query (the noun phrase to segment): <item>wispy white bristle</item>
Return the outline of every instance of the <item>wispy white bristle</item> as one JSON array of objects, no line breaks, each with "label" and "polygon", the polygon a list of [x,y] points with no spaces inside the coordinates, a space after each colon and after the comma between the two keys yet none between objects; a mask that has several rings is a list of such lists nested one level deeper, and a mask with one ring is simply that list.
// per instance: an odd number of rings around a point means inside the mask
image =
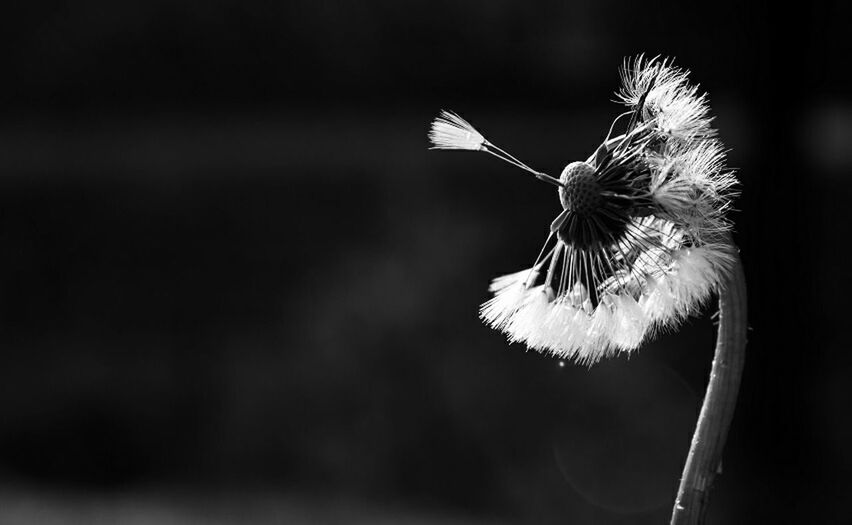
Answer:
[{"label": "wispy white bristle", "polygon": [[648,325],[648,320],[635,299],[628,295],[617,295],[613,297],[614,310],[619,313],[615,321],[616,325],[612,333],[612,339],[614,344],[618,347],[628,350],[632,350],[638,348],[645,336]]},{"label": "wispy white bristle", "polygon": [[431,143],[433,149],[481,150],[486,139],[470,124],[458,115],[452,112],[442,110],[439,116],[432,122],[431,129],[428,136]]},{"label": "wispy white bristle", "polygon": [[[721,241],[707,242],[698,247],[691,245],[690,237],[669,221],[650,216],[636,219],[629,225],[630,239],[613,250],[620,255],[608,261],[590,261],[591,266],[624,264],[623,256],[630,257],[632,269],[597,284],[597,301],[594,305],[582,281],[569,282],[584,276],[571,273],[570,265],[561,269],[565,274],[554,277],[553,282],[566,281],[566,286],[552,289],[545,285],[531,286],[540,272],[535,268],[496,278],[490,288],[495,295],[481,307],[480,316],[492,327],[505,333],[511,342],[520,342],[533,349],[586,364],[592,364],[603,358],[637,349],[645,340],[659,330],[673,327],[695,312],[722,283],[734,260],[730,245]],[[545,265],[557,253],[578,249],[564,244],[560,249],[551,250],[540,264]]]},{"label": "wispy white bristle", "polygon": [[644,96],[643,117],[655,121],[659,129],[674,139],[686,141],[698,140],[715,136],[715,131],[710,126],[712,119],[709,115],[706,93],[699,94],[698,87],[690,84],[688,79],[689,71],[673,65],[671,60],[658,57],[648,59],[642,54],[632,62],[626,61],[621,71],[622,87],[616,96],[627,105],[635,107]]},{"label": "wispy white bristle", "polygon": [[733,173],[725,168],[725,151],[717,139],[705,139],[700,142],[667,146],[663,155],[652,164],[650,192],[662,215],[685,229],[697,240],[715,236],[731,227],[725,216],[736,193],[735,188],[737,180]]}]

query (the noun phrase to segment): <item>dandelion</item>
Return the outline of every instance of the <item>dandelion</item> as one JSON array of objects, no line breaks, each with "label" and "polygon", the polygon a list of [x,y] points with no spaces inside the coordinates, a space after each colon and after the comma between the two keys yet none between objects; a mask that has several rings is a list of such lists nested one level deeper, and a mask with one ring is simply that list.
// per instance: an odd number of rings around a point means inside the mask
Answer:
[{"label": "dandelion", "polygon": [[737,179],[725,166],[725,151],[711,126],[707,98],[688,82],[687,73],[664,60],[639,58],[625,63],[622,72],[622,87],[617,96],[627,107],[630,119],[623,134],[606,140],[588,160],[569,163],[557,179],[533,169],[493,144],[458,114],[445,111],[434,121],[429,137],[434,148],[485,151],[557,186],[562,209],[551,225],[541,256],[528,269],[495,279],[491,287],[494,296],[481,307],[481,318],[492,327],[506,333],[509,339],[563,359],[592,364],[601,358],[637,348],[653,333],[675,326],[695,310],[717,289],[730,272],[736,256],[726,238],[731,225],[726,218]]},{"label": "dandelion", "polygon": [[[672,523],[693,523],[703,513],[706,492],[718,467],[738,388],[745,340],[745,292],[738,251],[730,239],[731,224],[727,217],[738,180],[726,166],[726,152],[712,125],[707,95],[689,81],[689,71],[675,66],[669,59],[639,57],[625,62],[621,70],[622,86],[615,96],[627,109],[613,121],[603,143],[584,161],[569,162],[557,179],[532,168],[489,141],[460,115],[445,111],[433,122],[429,137],[434,149],[480,150],[516,166],[557,187],[561,210],[552,222],[541,252],[529,268],[494,279],[489,290],[494,296],[480,307],[481,318],[490,326],[505,333],[511,341],[562,359],[591,364],[602,358],[633,351],[662,330],[674,328],[703,305],[715,291],[720,294],[720,330],[711,379],[674,510]],[[612,136],[618,124],[623,126],[622,134]]]}]

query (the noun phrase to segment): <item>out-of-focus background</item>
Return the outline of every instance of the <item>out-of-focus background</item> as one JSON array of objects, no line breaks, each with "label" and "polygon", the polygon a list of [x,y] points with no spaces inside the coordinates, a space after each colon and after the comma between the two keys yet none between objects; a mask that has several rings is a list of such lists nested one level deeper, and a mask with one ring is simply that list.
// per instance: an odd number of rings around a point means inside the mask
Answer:
[{"label": "out-of-focus background", "polygon": [[849,4],[808,2],[785,11],[768,2],[455,2],[135,1],[74,4],[38,1],[6,6],[0,24],[3,76],[0,86],[0,523],[494,523],[651,524],[666,523],[707,377],[714,339],[713,308],[634,354],[586,368],[523,351],[477,321],[489,279],[530,265],[559,206],[553,189],[485,155],[427,151],[426,128],[441,107],[458,111],[494,140],[536,168],[552,173],[593,151],[620,108],[612,102],[622,58],[642,52],[674,56],[710,94],[717,126],[742,180],[735,231],[749,279],[751,332],[743,387],[720,478],[712,494],[711,523],[848,523],[852,468],[848,340],[847,240],[852,162],[852,102],[848,80]]}]

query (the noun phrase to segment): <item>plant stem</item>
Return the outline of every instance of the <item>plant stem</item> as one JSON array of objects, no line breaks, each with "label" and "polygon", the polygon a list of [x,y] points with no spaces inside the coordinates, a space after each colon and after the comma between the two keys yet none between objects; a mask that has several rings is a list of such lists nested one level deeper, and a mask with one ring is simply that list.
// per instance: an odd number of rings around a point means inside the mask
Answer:
[{"label": "plant stem", "polygon": [[719,322],[716,348],[708,386],[681,480],[671,519],[670,525],[698,525],[703,523],[708,500],[708,494],[717,473],[721,472],[721,456],[735,408],[744,362],[747,327],[747,307],[745,279],[741,262],[737,253],[734,268],[719,293]]}]

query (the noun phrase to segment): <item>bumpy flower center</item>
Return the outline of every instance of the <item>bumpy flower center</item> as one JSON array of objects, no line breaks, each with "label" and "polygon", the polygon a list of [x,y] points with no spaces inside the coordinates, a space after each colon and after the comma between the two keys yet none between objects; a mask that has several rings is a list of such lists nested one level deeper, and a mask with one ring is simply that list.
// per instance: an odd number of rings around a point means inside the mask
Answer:
[{"label": "bumpy flower center", "polygon": [[559,238],[566,244],[582,249],[599,248],[603,245],[614,243],[624,232],[627,224],[635,213],[637,201],[633,195],[638,192],[630,185],[639,179],[631,166],[617,166],[605,164],[596,168],[585,162],[571,162],[563,171],[560,177],[563,186],[559,188],[559,196],[563,207],[569,212],[557,231]]},{"label": "bumpy flower center", "polygon": [[598,209],[602,202],[601,187],[594,177],[594,168],[587,163],[578,161],[568,164],[559,178],[565,184],[559,188],[559,195],[563,208],[582,216],[592,215]]}]

